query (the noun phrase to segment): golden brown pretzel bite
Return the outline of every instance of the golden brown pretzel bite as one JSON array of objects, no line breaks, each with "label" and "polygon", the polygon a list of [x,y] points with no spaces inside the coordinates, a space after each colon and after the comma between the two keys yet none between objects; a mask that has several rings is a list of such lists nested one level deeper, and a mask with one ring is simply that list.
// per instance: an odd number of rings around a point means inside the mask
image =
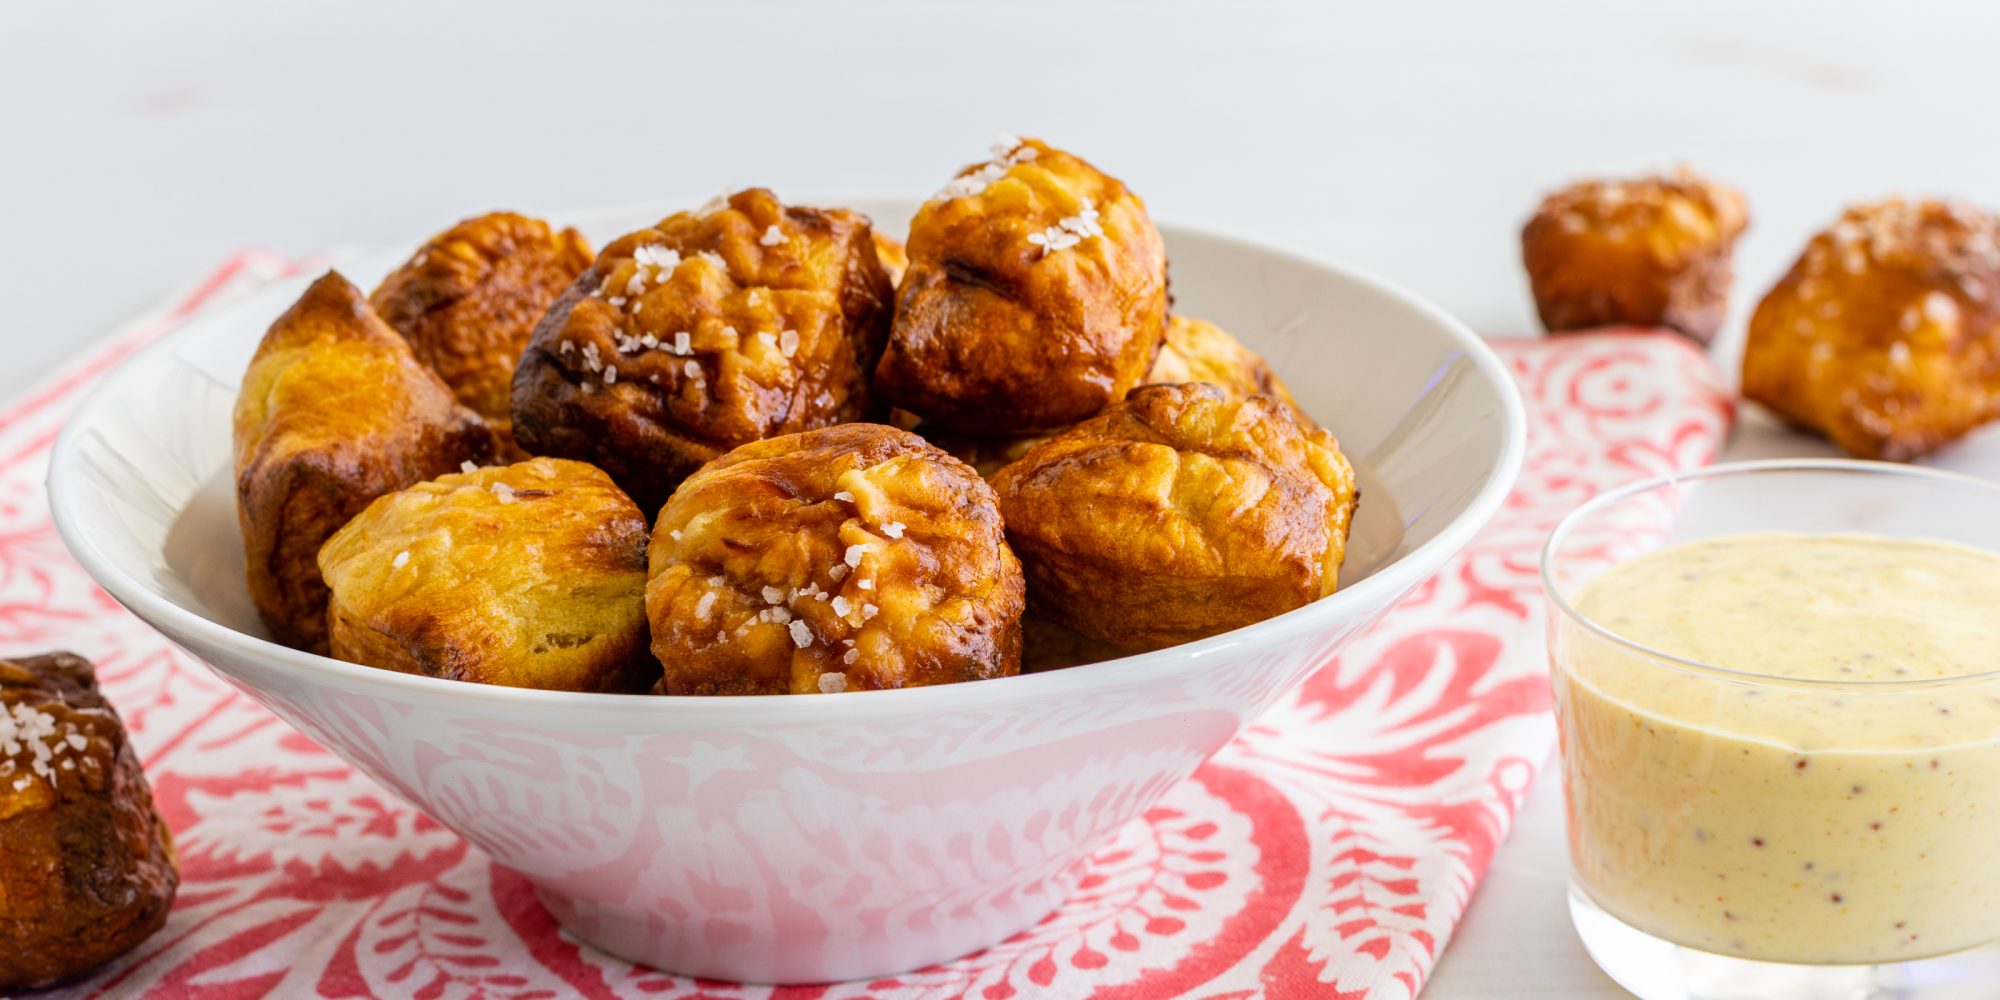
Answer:
[{"label": "golden brown pretzel bite", "polygon": [[1119,181],[1076,157],[1035,140],[1007,140],[996,147],[993,162],[968,168],[917,213],[908,238],[909,268],[898,288],[895,325],[876,375],[877,387],[889,401],[947,429],[980,436],[1011,436],[1060,428],[1088,417],[1120,398],[1146,375],[1164,335],[1167,303],[1166,250],[1141,201]]},{"label": "golden brown pretzel bite", "polygon": [[1239,396],[1213,385],[1142,386],[1103,414],[1036,446],[993,477],[1011,544],[1023,562],[1037,611],[1089,637],[1129,648],[1160,648],[1234,629],[1296,608],[1335,591],[1356,498],[1353,472],[1330,433],[1301,425],[1290,407],[1270,396]]},{"label": "golden brown pretzel bite", "polygon": [[498,446],[494,433],[476,414],[458,403],[439,377],[419,362],[403,338],[379,319],[355,286],[331,271],[313,284],[269,329],[246,371],[232,420],[239,521],[245,547],[248,590],[263,620],[282,643],[317,652],[326,651],[326,589],[315,560],[321,543],[377,496],[458,468],[463,461],[485,462]]},{"label": "golden brown pretzel bite", "polygon": [[665,666],[668,694],[783,694],[932,685],[1015,674],[1019,669],[1024,586],[1019,563],[1007,546],[992,489],[973,470],[908,432],[876,424],[852,424],[757,442],[734,449],[690,477],[662,510],[653,535],[647,601],[655,654]]},{"label": "golden brown pretzel bite", "polygon": [[690,472],[732,447],[762,438],[859,419],[869,410],[867,381],[887,332],[891,293],[866,216],[846,210],[785,206],[768,190],[750,188],[698,213],[683,212],[613,242],[542,320],[516,373],[513,401],[516,439],[528,452],[587,460],[603,469],[651,516]]}]

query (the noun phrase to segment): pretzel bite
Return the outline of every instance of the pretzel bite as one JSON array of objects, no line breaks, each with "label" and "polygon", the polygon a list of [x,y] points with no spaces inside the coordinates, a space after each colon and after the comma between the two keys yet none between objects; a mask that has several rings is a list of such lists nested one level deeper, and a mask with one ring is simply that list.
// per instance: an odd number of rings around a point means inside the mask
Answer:
[{"label": "pretzel bite", "polygon": [[605,473],[585,463],[543,457],[508,466],[469,469],[381,497],[327,541],[320,552],[319,565],[331,591],[331,654],[340,659],[406,673],[514,687],[601,692],[642,692],[659,678],[659,666],[648,656],[644,609],[646,518]]},{"label": "pretzel bite", "polygon": [[974,471],[911,433],[882,425],[850,424],[740,446],[689,477],[661,512],[652,540],[646,600],[655,654],[665,666],[665,693],[702,695],[801,694],[942,684],[1018,673],[1025,586],[1020,565],[1006,543],[992,489]]},{"label": "pretzel bite", "polygon": [[1619,181],[1591,180],[1579,182],[1546,197],[1522,231],[1523,257],[1542,322],[1550,332],[1614,325],[1666,326],[1705,344],[1712,340],[1726,312],[1733,245],[1748,224],[1744,200],[1734,188],[1701,178],[1683,166],[1672,176]]},{"label": "pretzel bite", "polygon": [[1903,461],[1919,457],[2000,416],[2000,217],[1960,203],[1893,200],[1848,209],[1834,226],[1814,237],[1791,269],[1759,304],[1750,321],[1742,368],[1743,393],[1799,426],[1822,433],[1854,456]]},{"label": "pretzel bite", "polygon": [[869,407],[867,380],[886,336],[892,294],[867,218],[852,211],[786,207],[768,190],[750,188],[701,213],[680,213],[610,244],[540,323],[516,373],[513,400],[516,439],[530,452],[588,460],[604,469],[651,515],[698,466],[735,446],[757,439],[860,419]]},{"label": "pretzel bite", "polygon": [[1140,382],[1152,364],[1164,333],[1167,304],[1166,254],[1160,237],[1136,194],[1083,160],[1034,140],[1007,139],[995,147],[993,161],[968,168],[918,212],[909,234],[909,269],[898,288],[895,325],[876,375],[876,388],[895,404],[946,428],[978,436],[997,437],[1057,429],[1092,416]]},{"label": "pretzel bite", "polygon": [[878,231],[873,235],[879,259],[892,287],[899,286],[909,263],[906,247],[903,243]]},{"label": "pretzel bite", "polygon": [[589,245],[574,229],[555,231],[543,220],[497,211],[464,221],[430,240],[374,290],[369,299],[380,316],[408,340],[417,358],[438,373],[460,400],[504,434],[511,423],[511,385],[515,365],[534,328],[554,300],[592,263]]},{"label": "pretzel bite", "polygon": [[1239,396],[1209,384],[1143,386],[1103,414],[1037,446],[993,477],[1010,541],[1022,560],[1039,613],[1094,639],[1133,649],[1156,649],[1234,629],[1296,608],[1335,591],[1356,496],[1353,472],[1330,433],[1300,424],[1290,407],[1268,395]]},{"label": "pretzel bite", "polygon": [[37,989],[87,973],[137,946],[165,923],[179,881],[169,830],[158,815],[138,759],[114,710],[99,693],[91,663],[70,653],[52,654],[0,661],[0,993]]},{"label": "pretzel bite", "polygon": [[245,549],[248,589],[261,618],[282,643],[325,653],[327,592],[315,561],[321,543],[376,497],[457,468],[464,461],[484,462],[496,448],[495,434],[475,413],[456,402],[448,386],[416,359],[406,341],[378,318],[357,288],[331,271],[313,284],[269,329],[246,371],[232,419],[239,521]]},{"label": "pretzel bite", "polygon": [[1269,395],[1292,407],[1296,416],[1311,425],[1289,390],[1264,359],[1244,346],[1232,335],[1212,323],[1179,315],[1169,316],[1166,337],[1159,354],[1145,381],[1149,384],[1207,383],[1244,395],[1259,394]]}]

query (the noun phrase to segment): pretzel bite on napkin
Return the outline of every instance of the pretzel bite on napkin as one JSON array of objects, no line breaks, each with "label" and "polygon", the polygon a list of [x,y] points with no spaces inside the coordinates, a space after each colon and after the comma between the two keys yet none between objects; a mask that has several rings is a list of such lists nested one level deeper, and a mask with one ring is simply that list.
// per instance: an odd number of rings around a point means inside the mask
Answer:
[{"label": "pretzel bite on napkin", "polygon": [[1918,458],[2000,416],[2000,217],[1960,203],[1892,200],[1848,209],[1834,226],[1814,237],[1793,267],[1761,301],[1750,321],[1742,368],[1742,392],[1797,425],[1823,434],[1848,452],[1861,458],[1903,460]]},{"label": "pretzel bite on napkin", "polygon": [[1730,285],[1733,244],[1748,225],[1744,199],[1734,188],[1702,178],[1683,166],[1675,174],[1622,181],[1586,180],[1547,196],[1522,231],[1523,258],[1543,325],[1551,332],[1613,325],[1666,326],[1705,344],[1712,340],[1724,317]]},{"label": "pretzel bite on napkin", "polygon": [[855,212],[784,206],[770,191],[750,188],[701,213],[681,213],[611,243],[541,321],[516,373],[513,395],[516,440],[529,452],[587,460],[605,470],[651,515],[698,466],[735,446],[771,436],[860,419],[868,409],[868,379],[886,336],[892,292],[867,218]]},{"label": "pretzel bite on napkin", "polygon": [[876,375],[876,388],[894,404],[950,430],[981,436],[1009,436],[1061,428],[1094,415],[1141,381],[1153,362],[1165,330],[1167,287],[1165,248],[1140,199],[1121,183],[1081,159],[1034,140],[1004,139],[994,150],[994,160],[965,170],[917,213],[909,234],[909,269],[898,288],[895,325]]},{"label": "pretzel bite on napkin", "polygon": [[731,451],[687,479],[661,512],[652,540],[646,602],[655,654],[664,665],[666,694],[801,694],[942,684],[1015,674],[1019,670],[1024,586],[1020,565],[1006,543],[993,491],[973,470],[909,432],[876,424],[851,424],[756,442]]},{"label": "pretzel bite on napkin", "polygon": [[1353,472],[1330,433],[1301,424],[1290,407],[1268,395],[1239,396],[1209,384],[1140,387],[1104,413],[1029,450],[993,477],[1010,541],[1023,563],[1038,611],[1087,636],[1127,648],[1156,649],[1235,629],[1299,607],[1335,591],[1356,498]]},{"label": "pretzel bite on napkin", "polygon": [[169,831],[157,813],[139,761],[116,714],[97,689],[93,666],[81,657],[61,652],[0,661],[0,993],[36,989],[84,974],[137,946],[165,923],[180,877]]},{"label": "pretzel bite on napkin", "polygon": [[659,678],[659,667],[648,655],[644,609],[646,518],[605,473],[585,463],[543,457],[508,466],[467,469],[380,498],[333,536],[320,551],[319,563],[331,592],[331,652],[335,658],[408,673],[513,687],[600,692],[643,692]]},{"label": "pretzel bite on napkin", "polygon": [[315,561],[322,542],[377,496],[458,468],[463,461],[487,461],[497,446],[495,434],[478,415],[458,403],[449,388],[414,356],[407,342],[377,316],[356,287],[331,271],[317,281],[270,327],[246,371],[232,419],[239,521],[245,549],[248,589],[260,616],[280,642],[317,653],[326,651],[326,590]]},{"label": "pretzel bite on napkin", "polygon": [[466,220],[431,239],[375,289],[369,299],[379,315],[407,339],[418,359],[436,371],[462,402],[504,433],[511,423],[511,385],[515,365],[536,325],[551,304],[592,262],[589,244],[574,229],[553,230],[545,221],[508,212],[495,212]]},{"label": "pretzel bite on napkin", "polygon": [[1262,394],[1271,396],[1293,408],[1295,415],[1311,425],[1287,387],[1263,358],[1244,346],[1232,335],[1212,323],[1179,315],[1169,316],[1166,336],[1158,357],[1144,382],[1151,384],[1207,383],[1244,395]]}]

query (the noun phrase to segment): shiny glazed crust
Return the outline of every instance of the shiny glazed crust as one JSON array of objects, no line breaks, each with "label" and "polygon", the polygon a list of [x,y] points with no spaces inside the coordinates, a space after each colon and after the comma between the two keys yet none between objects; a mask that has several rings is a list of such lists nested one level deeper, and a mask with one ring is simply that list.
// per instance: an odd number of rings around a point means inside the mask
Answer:
[{"label": "shiny glazed crust", "polygon": [[908,432],[877,424],[849,424],[744,445],[689,477],[662,511],[652,539],[646,603],[655,654],[664,665],[667,694],[800,694],[941,684],[1015,674],[1019,670],[1024,586],[1020,565],[1008,547],[992,489],[973,470]]},{"label": "shiny glazed crust", "polygon": [[1543,324],[1550,332],[1618,325],[1671,327],[1704,344],[1712,340],[1726,312],[1733,246],[1748,224],[1743,198],[1734,188],[1701,178],[1684,167],[1672,176],[1622,181],[1588,180],[1547,196],[1522,231],[1523,258]]},{"label": "shiny glazed crust", "polygon": [[369,298],[377,313],[408,340],[417,358],[438,373],[460,400],[504,433],[511,423],[511,384],[516,363],[536,325],[553,301],[592,263],[590,245],[573,229],[554,230],[542,220],[507,212],[495,212],[466,220],[431,239],[375,289]]},{"label": "shiny glazed crust", "polygon": [[587,460],[608,472],[650,516],[699,465],[740,444],[771,436],[861,419],[869,407],[867,379],[886,337],[892,293],[867,218],[848,210],[787,207],[767,190],[750,188],[701,213],[680,213],[605,246],[594,265],[559,299],[540,323],[516,373],[512,396],[516,439],[528,452]]},{"label": "shiny glazed crust", "polygon": [[947,429],[979,436],[1013,436],[1060,428],[1092,416],[1137,385],[1153,363],[1165,330],[1167,288],[1165,248],[1140,199],[1120,182],[1069,154],[1032,140],[997,145],[993,162],[970,167],[918,212],[908,237],[909,268],[898,288],[894,329],[875,377],[878,390],[891,402]]},{"label": "shiny glazed crust", "polygon": [[316,652],[326,651],[326,589],[315,560],[321,543],[377,496],[458,468],[461,461],[485,461],[496,447],[494,432],[414,356],[405,340],[378,318],[355,286],[331,271],[313,284],[269,329],[247,369],[232,419],[239,521],[245,546],[248,589],[262,619],[282,643]]},{"label": "shiny glazed crust", "polygon": [[658,681],[659,669],[648,653],[644,601],[647,521],[604,472],[581,462],[537,457],[517,464],[448,475],[381,497],[327,541],[318,558],[330,591],[331,654],[336,658],[407,673],[497,685],[570,691],[638,692]]},{"label": "shiny glazed crust", "polygon": [[179,883],[170,832],[158,815],[138,759],[113,708],[99,694],[91,664],[71,653],[50,654],[0,661],[0,775],[0,992],[34,989],[84,974],[137,946],[164,924]]},{"label": "shiny glazed crust", "polygon": [[1861,458],[1903,460],[1918,458],[2000,416],[2000,218],[1973,207],[1941,202],[1892,200],[1848,209],[1836,224],[1813,238],[1792,268],[1760,302],[1750,321],[1742,368],[1742,392],[1797,425],[1823,434],[1848,452]]},{"label": "shiny glazed crust", "polygon": [[1288,406],[1270,396],[1238,396],[1208,384],[1144,386],[1103,414],[1036,446],[993,477],[1010,541],[1024,564],[1037,611],[1087,636],[1129,648],[1157,649],[1245,626],[1304,605],[1334,591],[1356,500],[1353,472],[1330,433],[1301,426]]}]

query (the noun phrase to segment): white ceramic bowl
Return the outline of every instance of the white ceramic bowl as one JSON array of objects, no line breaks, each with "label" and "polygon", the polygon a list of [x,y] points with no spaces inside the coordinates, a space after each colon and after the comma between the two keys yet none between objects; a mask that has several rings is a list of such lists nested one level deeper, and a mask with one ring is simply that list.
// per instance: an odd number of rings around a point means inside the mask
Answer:
[{"label": "white ceramic bowl", "polygon": [[[1477,338],[1443,313],[1371,277],[1272,247],[1171,224],[1164,229],[1179,309],[1219,323],[1265,355],[1364,473],[1362,501],[1341,589],[1325,600],[1248,628],[1160,652],[1053,672],[951,686],[813,697],[686,698],[553,693],[474,685],[368,669],[268,642],[247,598],[233,500],[228,418],[241,374],[265,327],[301,292],[306,279],[290,280],[203,315],[105,377],[68,422],[54,453],[49,487],[59,531],[79,561],[117,600],[270,709],[532,882],[560,924],[607,951],[669,971],[741,981],[800,982],[878,976],[950,959],[1010,936],[1059,904],[1091,849],[1205,761],[1282,694],[1461,548],[1501,505],[1524,450],[1521,405],[1505,368]],[[667,214],[653,207],[594,214],[578,224],[598,242]],[[347,260],[341,269],[365,289],[411,251],[401,248]],[[898,233],[915,207],[909,201],[846,200]]]}]

